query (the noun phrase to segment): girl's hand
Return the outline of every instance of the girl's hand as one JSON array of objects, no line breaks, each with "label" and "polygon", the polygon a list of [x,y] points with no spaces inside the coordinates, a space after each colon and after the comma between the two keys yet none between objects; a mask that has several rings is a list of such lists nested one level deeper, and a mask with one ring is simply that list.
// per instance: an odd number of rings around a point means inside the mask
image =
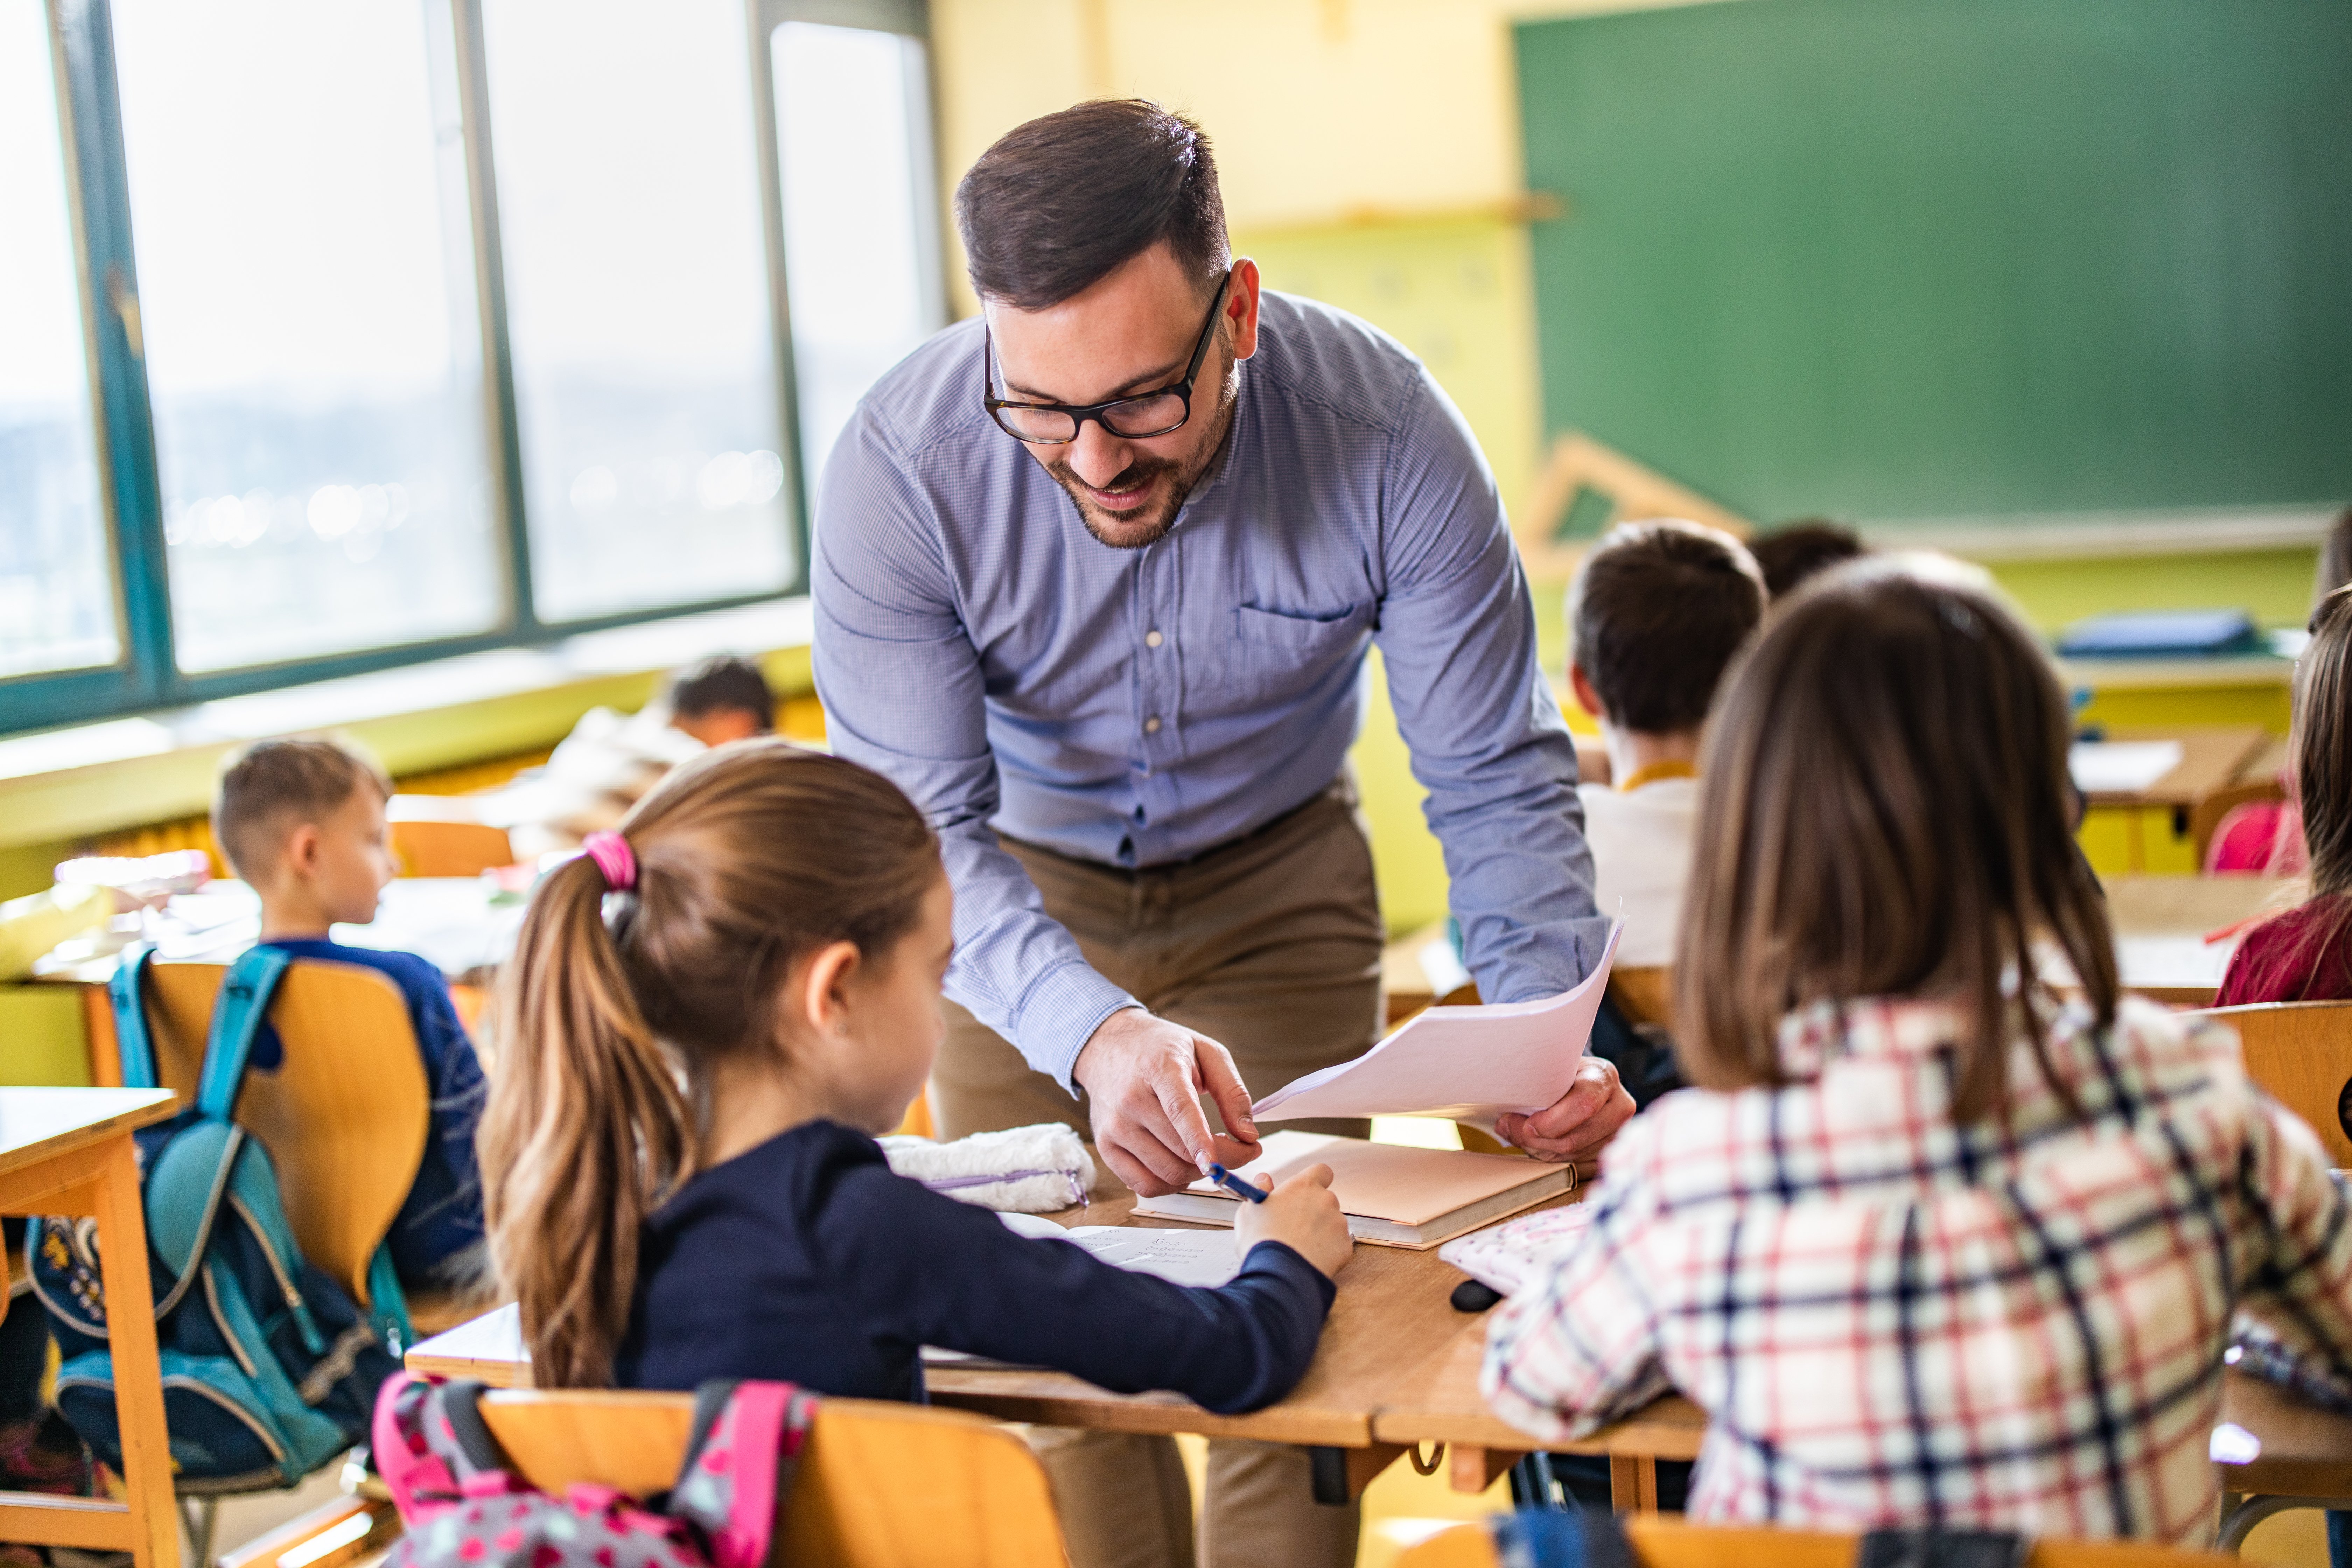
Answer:
[{"label": "girl's hand", "polygon": [[1329,1188],[1334,1175],[1329,1166],[1318,1163],[1274,1188],[1268,1176],[1256,1179],[1271,1194],[1262,1203],[1242,1203],[1235,1226],[1242,1255],[1261,1241],[1276,1241],[1289,1247],[1327,1276],[1336,1276],[1352,1258],[1353,1241],[1347,1229],[1345,1217]]}]

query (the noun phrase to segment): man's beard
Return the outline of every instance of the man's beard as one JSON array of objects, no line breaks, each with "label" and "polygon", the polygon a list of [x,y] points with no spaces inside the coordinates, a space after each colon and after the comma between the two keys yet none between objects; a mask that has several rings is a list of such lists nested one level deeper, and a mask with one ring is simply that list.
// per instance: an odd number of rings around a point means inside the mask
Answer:
[{"label": "man's beard", "polygon": [[1229,430],[1234,404],[1229,389],[1220,387],[1216,431],[1195,463],[1189,465],[1164,458],[1147,458],[1132,463],[1101,489],[1115,491],[1136,489],[1166,475],[1171,479],[1163,496],[1130,512],[1114,513],[1094,505],[1087,487],[1064,460],[1046,464],[1046,470],[1068,493],[1087,531],[1100,542],[1114,549],[1140,550],[1157,542],[1170,531],[1186,500],[1221,454]]}]

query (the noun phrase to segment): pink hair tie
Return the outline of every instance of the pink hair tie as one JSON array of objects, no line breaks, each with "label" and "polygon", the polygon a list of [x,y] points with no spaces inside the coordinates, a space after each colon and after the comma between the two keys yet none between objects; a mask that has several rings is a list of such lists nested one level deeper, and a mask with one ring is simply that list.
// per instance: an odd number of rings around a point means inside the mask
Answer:
[{"label": "pink hair tie", "polygon": [[637,880],[637,868],[635,856],[626,839],[620,833],[602,830],[588,834],[583,841],[583,850],[598,867],[610,891],[619,892],[634,890]]}]

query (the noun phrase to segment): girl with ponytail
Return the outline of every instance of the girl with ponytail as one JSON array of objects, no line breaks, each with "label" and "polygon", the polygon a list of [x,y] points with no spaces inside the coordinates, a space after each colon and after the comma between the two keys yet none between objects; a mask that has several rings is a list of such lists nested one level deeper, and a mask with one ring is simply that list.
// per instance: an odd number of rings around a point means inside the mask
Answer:
[{"label": "girl with ponytail", "polygon": [[538,1386],[692,1387],[709,1376],[779,1378],[841,1395],[921,1399],[919,1347],[930,1344],[1071,1372],[1112,1390],[1174,1389],[1221,1413],[1254,1408],[1286,1394],[1309,1362],[1350,1241],[1320,1166],[1242,1212],[1243,1271],[1225,1288],[1194,1290],[1105,1265],[1073,1245],[1019,1237],[995,1218],[891,1173],[876,1142],[921,1090],[942,1032],[939,991],[952,949],[950,894],[930,827],[896,786],[865,768],[773,739],[722,746],[678,768],[621,823],[542,881],[501,982],[505,1042],[479,1140],[492,1258],[520,1306]]}]

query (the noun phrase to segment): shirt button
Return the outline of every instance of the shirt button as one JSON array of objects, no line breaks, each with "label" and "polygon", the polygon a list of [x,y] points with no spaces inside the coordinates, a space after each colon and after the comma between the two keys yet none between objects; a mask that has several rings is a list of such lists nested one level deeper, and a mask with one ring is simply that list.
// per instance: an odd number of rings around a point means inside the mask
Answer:
[{"label": "shirt button", "polygon": [[1157,628],[1148,632],[1144,640],[1148,647],[1156,648],[1161,646],[1164,639],[1161,633]]},{"label": "shirt button", "polygon": [[1144,731],[1148,734],[1157,733],[1161,727],[1161,720],[1157,716],[1147,717],[1143,726]]}]

